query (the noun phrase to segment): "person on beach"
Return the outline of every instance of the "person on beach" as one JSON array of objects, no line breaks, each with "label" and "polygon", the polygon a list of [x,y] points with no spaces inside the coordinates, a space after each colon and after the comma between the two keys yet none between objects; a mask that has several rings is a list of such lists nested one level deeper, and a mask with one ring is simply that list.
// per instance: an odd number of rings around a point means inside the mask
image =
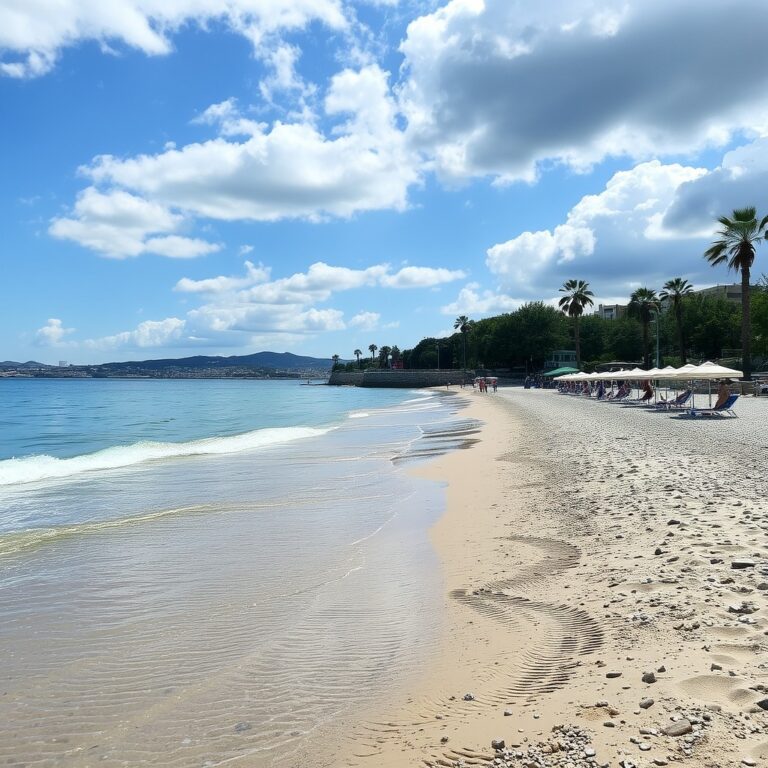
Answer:
[{"label": "person on beach", "polygon": [[640,402],[646,402],[653,397],[654,391],[652,386],[650,380],[645,380],[642,387],[643,395],[640,399]]},{"label": "person on beach", "polygon": [[714,407],[715,409],[720,408],[723,406],[730,396],[729,381],[728,379],[722,379],[718,391],[718,397]]}]

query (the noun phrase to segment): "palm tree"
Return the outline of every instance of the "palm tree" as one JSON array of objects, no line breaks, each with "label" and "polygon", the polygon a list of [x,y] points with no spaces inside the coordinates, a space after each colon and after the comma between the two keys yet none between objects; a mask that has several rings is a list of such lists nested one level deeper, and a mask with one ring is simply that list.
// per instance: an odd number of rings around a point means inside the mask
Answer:
[{"label": "palm tree", "polygon": [[372,363],[375,359],[375,354],[378,348],[379,347],[375,344],[370,344],[368,348],[371,353],[371,357]]},{"label": "palm tree", "polygon": [[755,256],[755,248],[766,236],[765,228],[768,223],[768,215],[758,222],[755,207],[734,210],[731,218],[724,216],[717,218],[722,227],[717,233],[721,238],[713,242],[711,247],[703,255],[713,267],[726,263],[728,268],[741,273],[742,298],[742,366],[745,380],[751,380],[751,363],[750,272]]},{"label": "palm tree", "polygon": [[331,359],[332,359],[333,365],[333,369],[335,369],[339,362],[340,358],[339,354],[334,354]]},{"label": "palm tree", "polygon": [[388,367],[388,359],[390,354],[392,350],[391,347],[385,345],[381,347],[379,351],[380,366],[383,362],[384,368]]},{"label": "palm tree", "polygon": [[685,339],[684,334],[682,310],[682,300],[684,296],[689,295],[693,293],[693,287],[688,281],[678,277],[667,281],[663,287],[659,294],[659,299],[663,301],[670,301],[673,308],[677,328],[681,365],[687,364]]},{"label": "palm tree", "polygon": [[560,309],[574,319],[574,333],[577,367],[581,368],[580,339],[580,319],[585,307],[594,305],[592,299],[594,295],[589,289],[589,284],[582,280],[571,279],[566,281],[559,290],[567,294],[558,301]]},{"label": "palm tree", "polygon": [[454,328],[460,331],[462,335],[463,349],[463,366],[464,374],[466,374],[466,337],[471,327],[469,317],[462,315],[457,317],[454,324]]},{"label": "palm tree", "polygon": [[360,359],[363,353],[360,349],[355,349],[353,354],[354,354],[357,359],[358,368],[360,368]]},{"label": "palm tree", "polygon": [[642,322],[643,338],[643,345],[644,365],[646,369],[650,368],[649,333],[649,325],[654,312],[658,313],[659,309],[659,301],[656,292],[646,287],[636,289],[632,295],[631,294],[628,310],[630,314],[638,318]]}]

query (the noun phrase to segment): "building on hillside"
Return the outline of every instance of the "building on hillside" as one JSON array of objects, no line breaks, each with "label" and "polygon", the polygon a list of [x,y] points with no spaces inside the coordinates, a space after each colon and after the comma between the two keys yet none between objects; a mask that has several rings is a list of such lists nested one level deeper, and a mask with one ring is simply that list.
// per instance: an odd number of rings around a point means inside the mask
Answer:
[{"label": "building on hillside", "polygon": [[555,350],[550,353],[548,358],[544,363],[543,370],[548,371],[563,367],[576,367],[576,354],[575,350]]},{"label": "building on hillside", "polygon": [[616,304],[608,305],[599,304],[598,308],[594,313],[595,315],[600,317],[605,320],[616,320],[625,317],[627,312],[627,305]]},{"label": "building on hillside", "polygon": [[713,286],[694,291],[693,294],[713,298],[718,298],[740,304],[742,297],[742,288],[740,283],[733,283],[733,284]]}]

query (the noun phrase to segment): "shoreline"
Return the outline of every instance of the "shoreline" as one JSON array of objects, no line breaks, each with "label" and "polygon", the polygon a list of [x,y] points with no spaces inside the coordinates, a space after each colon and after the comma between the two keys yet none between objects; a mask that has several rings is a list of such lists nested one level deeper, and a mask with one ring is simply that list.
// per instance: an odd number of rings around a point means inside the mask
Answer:
[{"label": "shoreline", "polygon": [[[556,392],[509,390],[487,395],[457,391],[469,403],[461,415],[482,421],[480,440],[467,449],[450,453],[416,469],[416,475],[446,484],[446,510],[429,533],[442,565],[445,626],[440,646],[406,695],[350,736],[335,765],[426,766],[496,765],[658,766],[683,762],[694,767],[764,765],[768,754],[768,714],[760,705],[768,692],[768,639],[762,615],[768,607],[762,569],[768,568],[768,525],[758,511],[768,489],[758,454],[745,461],[722,449],[722,441],[764,440],[754,428],[757,412],[748,414],[723,436],[722,425],[669,423],[667,416],[560,396]],[[743,569],[730,566],[741,557],[755,563]],[[504,740],[505,750],[493,750],[492,740]]]}]

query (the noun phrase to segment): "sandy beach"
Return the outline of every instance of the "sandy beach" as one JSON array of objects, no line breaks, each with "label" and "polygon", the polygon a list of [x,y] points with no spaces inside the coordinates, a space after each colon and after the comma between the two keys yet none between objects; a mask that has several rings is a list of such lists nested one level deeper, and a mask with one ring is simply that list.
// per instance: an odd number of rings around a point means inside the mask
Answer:
[{"label": "sandy beach", "polygon": [[768,519],[765,506],[768,495],[768,401],[743,397],[736,407],[741,419],[684,421],[665,414],[535,390],[509,389],[486,395],[465,389],[456,395],[469,401],[464,415],[484,422],[476,443],[439,459],[419,472],[447,484],[448,510],[431,532],[442,561],[446,620],[441,642],[407,695],[350,732],[335,765],[356,766],[621,766],[625,768],[682,764],[709,767],[768,765]]}]

